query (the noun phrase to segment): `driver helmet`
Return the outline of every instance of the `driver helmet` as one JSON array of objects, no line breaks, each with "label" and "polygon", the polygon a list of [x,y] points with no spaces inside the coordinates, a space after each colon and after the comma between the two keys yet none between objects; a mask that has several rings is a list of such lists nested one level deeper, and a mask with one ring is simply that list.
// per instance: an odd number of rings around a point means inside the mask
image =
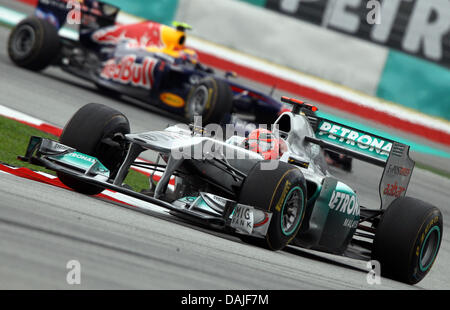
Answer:
[{"label": "driver helmet", "polygon": [[280,156],[280,141],[270,130],[259,128],[252,131],[249,135],[245,142],[247,148],[250,150],[260,154],[267,160],[274,159],[278,159]]}]

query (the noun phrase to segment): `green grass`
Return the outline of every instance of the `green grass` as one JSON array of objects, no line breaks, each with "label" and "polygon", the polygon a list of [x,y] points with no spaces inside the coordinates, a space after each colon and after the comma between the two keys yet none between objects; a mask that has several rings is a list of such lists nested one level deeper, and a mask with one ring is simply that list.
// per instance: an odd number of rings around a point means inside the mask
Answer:
[{"label": "green grass", "polygon": [[49,134],[44,133],[36,129],[10,119],[0,116],[0,161],[14,166],[26,167],[34,170],[43,171],[55,175],[54,172],[38,166],[32,165],[26,162],[23,162],[17,159],[17,155],[24,156],[29,140],[31,136],[40,136],[46,138],[57,140],[57,137]]},{"label": "green grass", "polygon": [[140,192],[140,191],[145,189],[149,189],[149,181],[148,177],[137,171],[130,169],[128,174],[126,178],[125,179],[124,183],[132,187],[134,191]]},{"label": "green grass", "polygon": [[0,21],[0,26],[8,28],[13,28],[13,26],[9,24],[2,21]]},{"label": "green grass", "polygon": [[[31,136],[38,136],[55,140],[58,140],[58,137],[43,132],[37,129],[28,126],[19,122],[0,116],[0,162],[9,164],[10,165],[18,167],[25,167],[37,171],[42,171],[56,176],[55,172],[42,167],[30,164],[17,159],[17,155],[24,156],[29,140]],[[148,189],[149,185],[148,178],[144,175],[131,169],[124,182],[126,184],[132,187],[135,191],[139,191],[143,189]]]},{"label": "green grass", "polygon": [[422,169],[427,170],[433,173],[450,179],[450,173],[442,170],[440,170],[434,167],[418,162],[416,162],[415,166]]}]

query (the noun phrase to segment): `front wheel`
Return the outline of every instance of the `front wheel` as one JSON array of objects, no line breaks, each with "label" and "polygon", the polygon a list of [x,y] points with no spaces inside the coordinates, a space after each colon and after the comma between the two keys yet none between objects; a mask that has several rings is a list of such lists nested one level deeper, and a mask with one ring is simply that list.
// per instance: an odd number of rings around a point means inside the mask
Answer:
[{"label": "front wheel", "polygon": [[52,63],[53,63],[58,56],[60,49],[60,41],[56,27],[46,20],[35,17],[29,17],[20,22],[11,32],[8,41],[8,53],[11,60],[17,65],[24,68],[35,71],[39,71],[44,69]]},{"label": "front wheel", "polygon": [[377,227],[372,252],[372,259],[378,260],[381,266],[381,275],[392,279],[410,284],[415,284],[422,280],[430,270],[437,256],[441,243],[443,231],[443,219],[440,210],[426,202],[410,197],[403,197],[395,200],[387,209],[381,218]]},{"label": "front wheel", "polygon": [[[272,218],[265,240],[242,235],[241,239],[245,242],[266,247],[272,250],[280,250],[290,243],[296,235],[299,230],[304,217],[306,206],[306,184],[305,179],[301,171],[296,167],[283,162],[263,161],[256,164],[254,168],[250,171],[242,186],[239,198],[239,203],[256,207],[262,210],[272,212]],[[277,163],[277,167],[274,166],[273,163]]]},{"label": "front wheel", "polygon": [[[82,107],[76,112],[65,126],[60,138],[60,142],[65,145],[75,148],[79,152],[96,157],[109,170],[112,178],[116,174],[126,155],[126,146],[114,141],[114,138],[118,135],[124,135],[130,133],[130,127],[128,119],[122,113],[102,104],[91,103]],[[78,192],[89,195],[94,195],[100,193],[104,188],[81,181],[71,176],[58,172],[57,174],[59,178],[64,184]],[[110,143],[105,143],[108,139]]]}]

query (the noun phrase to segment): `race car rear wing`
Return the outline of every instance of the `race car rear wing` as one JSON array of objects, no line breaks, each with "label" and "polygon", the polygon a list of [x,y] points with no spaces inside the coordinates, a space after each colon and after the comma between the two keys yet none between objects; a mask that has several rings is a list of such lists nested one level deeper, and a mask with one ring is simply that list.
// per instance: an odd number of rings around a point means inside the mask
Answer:
[{"label": "race car rear wing", "polygon": [[305,137],[306,141],[319,145],[323,148],[355,158],[384,168],[384,170],[379,185],[379,192],[381,200],[381,209],[387,208],[394,199],[405,196],[410,180],[415,163],[409,156],[409,146],[380,136],[339,123],[327,119],[314,116],[307,116],[315,132],[315,137]]},{"label": "race car rear wing", "polygon": [[323,118],[308,116],[308,119],[315,132],[316,139],[309,137],[310,142],[315,142],[324,148],[362,160],[381,167],[384,167],[389,156],[392,146],[395,141],[385,138],[339,123]]},{"label": "race car rear wing", "polygon": [[86,29],[96,29],[102,27],[110,26],[115,24],[116,17],[120,10],[118,7],[96,0],[38,0],[35,15],[40,18],[46,19],[56,26],[55,27],[59,30],[65,23],[80,25],[80,32]]}]

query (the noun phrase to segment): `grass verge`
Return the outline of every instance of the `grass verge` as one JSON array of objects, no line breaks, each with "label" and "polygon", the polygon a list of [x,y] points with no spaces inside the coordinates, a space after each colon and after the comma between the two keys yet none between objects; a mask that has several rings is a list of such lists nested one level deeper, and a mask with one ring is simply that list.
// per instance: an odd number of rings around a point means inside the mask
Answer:
[{"label": "grass verge", "polygon": [[[33,136],[38,136],[55,140],[58,140],[58,137],[43,132],[37,129],[28,126],[17,121],[6,118],[7,117],[0,116],[0,162],[9,164],[10,165],[18,167],[25,167],[37,171],[42,171],[56,176],[56,173],[45,168],[24,162],[17,159],[18,155],[24,156],[30,137]],[[132,187],[135,191],[139,191],[143,189],[148,189],[149,185],[148,178],[144,175],[131,169],[124,183]]]},{"label": "grass verge", "polygon": [[442,170],[440,170],[434,167],[418,162],[416,162],[415,167],[429,171],[433,173],[450,179],[450,173]]}]

